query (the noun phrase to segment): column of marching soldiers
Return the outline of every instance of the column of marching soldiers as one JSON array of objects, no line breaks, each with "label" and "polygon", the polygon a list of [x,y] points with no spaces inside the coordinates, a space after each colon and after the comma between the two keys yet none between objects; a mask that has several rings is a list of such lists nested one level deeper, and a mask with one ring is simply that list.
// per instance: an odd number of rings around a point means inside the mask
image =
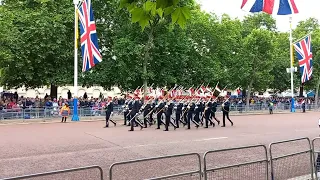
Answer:
[{"label": "column of marching soldiers", "polygon": [[[203,125],[205,128],[209,128],[209,125],[215,127],[215,120],[220,126],[220,121],[216,118],[217,104],[218,97],[213,99],[212,97],[205,97],[199,98],[186,96],[179,101],[178,102],[173,99],[168,98],[168,93],[162,98],[151,98],[147,101],[143,103],[141,102],[139,97],[137,96],[130,99],[126,100],[123,110],[118,113],[119,114],[123,111],[124,124],[131,127],[129,131],[134,131],[134,127],[140,127],[141,129],[150,127],[156,124],[158,130],[163,123],[165,127],[164,131],[168,131],[171,124],[175,131],[175,129],[180,127],[181,123],[183,127],[187,126],[187,129],[191,129],[191,122],[198,128]],[[221,127],[226,127],[225,120],[227,118],[233,127],[233,122],[230,120],[229,115],[230,105],[229,98],[225,97],[221,107],[223,114],[223,123]],[[113,103],[111,97],[106,106],[106,124],[105,128],[109,127],[109,122],[111,122],[116,126],[116,122],[110,118],[113,114]],[[142,114],[142,120],[138,117]],[[156,118],[153,118],[155,114]]]}]

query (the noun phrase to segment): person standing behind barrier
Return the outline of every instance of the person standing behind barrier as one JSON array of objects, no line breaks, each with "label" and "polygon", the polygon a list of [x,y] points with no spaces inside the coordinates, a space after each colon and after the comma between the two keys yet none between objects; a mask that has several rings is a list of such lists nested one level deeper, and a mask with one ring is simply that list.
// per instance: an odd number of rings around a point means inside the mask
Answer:
[{"label": "person standing behind barrier", "polygon": [[114,107],[112,100],[111,96],[110,98],[109,96],[108,102],[105,108],[106,112],[106,124],[105,128],[108,128],[109,126],[109,122],[111,114],[112,116],[113,110],[113,105]]},{"label": "person standing behind barrier", "polygon": [[302,99],[302,103],[301,104],[302,108],[302,112],[305,113],[306,111],[305,112],[306,106],[306,104],[304,99]]},{"label": "person standing behind barrier", "polygon": [[62,117],[62,121],[60,122],[66,122],[67,118],[70,114],[70,109],[68,104],[66,104],[61,108],[60,113]]},{"label": "person standing behind barrier", "polygon": [[230,107],[230,103],[227,98],[226,100],[225,98],[225,102],[222,104],[223,118],[223,126],[221,127],[225,127],[225,118],[226,118],[230,121],[231,125],[232,126],[233,126],[233,122],[230,120],[229,115]]},{"label": "person standing behind barrier", "polygon": [[272,101],[270,101],[268,105],[269,107],[269,113],[272,114],[273,114],[273,109],[274,105]]}]

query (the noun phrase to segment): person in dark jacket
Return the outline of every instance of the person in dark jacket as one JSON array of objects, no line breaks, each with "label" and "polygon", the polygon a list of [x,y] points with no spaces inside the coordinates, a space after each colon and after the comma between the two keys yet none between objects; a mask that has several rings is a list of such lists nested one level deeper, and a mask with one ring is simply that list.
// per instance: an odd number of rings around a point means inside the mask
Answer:
[{"label": "person in dark jacket", "polygon": [[225,101],[222,105],[223,117],[223,126],[221,127],[225,127],[225,118],[226,118],[230,121],[231,125],[232,126],[233,126],[233,122],[230,120],[229,115],[230,107],[230,103],[228,99],[225,99]]},{"label": "person in dark jacket", "polygon": [[[132,116],[130,120],[131,120],[131,129],[128,131],[134,131],[134,127],[137,123],[136,119],[137,117],[141,106],[139,102],[139,97],[135,97],[135,102],[134,100],[133,105],[131,113]],[[142,130],[143,127],[138,123],[141,127]]]},{"label": "person in dark jacket", "polygon": [[112,100],[113,99],[109,99],[109,101],[105,108],[106,110],[106,124],[105,128],[108,128],[109,126],[109,122],[111,114],[112,116],[113,110],[113,105],[114,107]]},{"label": "person in dark jacket", "polygon": [[176,117],[175,122],[178,129],[179,127],[180,122],[179,122],[181,118],[182,113],[183,103],[179,103],[176,108],[175,114],[176,112]]},{"label": "person in dark jacket", "polygon": [[172,108],[173,108],[171,104],[166,104],[164,108],[165,118],[165,130],[163,131],[167,131],[170,129],[168,129],[170,122],[170,120],[172,112]]}]

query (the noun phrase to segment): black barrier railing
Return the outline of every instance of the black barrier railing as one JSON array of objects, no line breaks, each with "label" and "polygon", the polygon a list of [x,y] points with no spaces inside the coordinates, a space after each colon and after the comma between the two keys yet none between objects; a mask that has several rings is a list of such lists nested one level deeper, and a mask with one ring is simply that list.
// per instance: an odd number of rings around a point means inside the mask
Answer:
[{"label": "black barrier railing", "polygon": [[[153,180],[167,179],[171,180],[175,179],[196,180],[218,180],[222,179],[239,180],[269,180],[271,176],[271,180],[286,179],[295,179],[299,177],[302,179],[314,179],[318,177],[317,173],[320,172],[320,138],[313,139],[311,143],[309,138],[301,138],[283,141],[274,142],[269,145],[269,149],[270,161],[268,161],[268,150],[266,146],[262,145],[257,145],[209,151],[204,154],[202,163],[199,153],[193,153],[165,156],[134,160],[121,162],[117,162],[111,165],[109,169],[109,180],[124,180],[131,179],[140,180],[144,179]],[[103,180],[104,177],[103,170],[98,166],[85,167],[48,172],[8,178],[2,180],[22,180],[30,179],[34,180],[37,178],[61,180],[62,179],[92,180],[96,179]],[[97,172],[90,172],[97,169]],[[269,164],[271,170],[269,172]]]},{"label": "black barrier railing", "polygon": [[[109,172],[109,176],[110,180],[125,180],[134,177],[134,179],[150,179],[154,180],[167,179],[178,179],[201,180],[201,159],[199,153],[188,153],[190,154],[185,154],[166,156],[150,158],[121,162],[115,163],[110,166]],[[197,167],[190,170],[184,170],[189,168],[191,166]],[[115,169],[118,167],[117,172]],[[189,157],[193,157],[192,159]]]},{"label": "black barrier railing", "polygon": [[[313,159],[311,143],[309,138],[298,138],[296,139],[274,142],[269,145],[271,176],[272,180],[283,179],[297,178],[298,177],[309,179],[314,179],[313,166]],[[286,143],[288,145],[282,145]]]},{"label": "black barrier railing", "polygon": [[209,151],[205,153],[203,157],[204,163],[204,168],[203,172],[205,180],[209,179],[213,179],[217,180],[222,179],[234,179],[259,180],[268,180],[268,161],[267,150],[266,146],[262,145],[253,145],[255,146],[250,146]]},{"label": "black barrier railing", "polygon": [[[94,180],[103,180],[103,171],[101,167],[99,166],[89,166],[87,167],[83,167],[70,169],[60,170],[42,173],[14,177],[2,179],[3,180],[22,180],[38,178],[51,179],[56,179],[54,180],[61,179],[69,179],[70,177],[71,176],[67,175],[69,177],[56,177],[48,178],[48,176],[56,176],[54,175],[60,176],[64,176],[64,174],[72,173],[72,179],[83,180],[89,180],[87,179]],[[80,173],[77,177],[73,177],[76,175],[74,173],[77,172],[83,172],[88,171],[90,170],[98,170],[99,174],[95,174],[85,175],[84,173]],[[96,178],[92,177],[92,175],[97,177]]]},{"label": "black barrier railing", "polygon": [[320,174],[317,173],[320,173],[320,139],[319,137],[312,140],[312,145],[313,159],[314,171],[316,179],[318,180],[320,176],[319,176]]}]

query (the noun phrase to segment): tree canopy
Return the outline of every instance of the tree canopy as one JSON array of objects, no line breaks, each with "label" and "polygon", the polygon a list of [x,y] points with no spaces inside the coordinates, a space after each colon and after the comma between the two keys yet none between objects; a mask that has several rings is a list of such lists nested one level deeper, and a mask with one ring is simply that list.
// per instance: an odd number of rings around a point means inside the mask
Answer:
[{"label": "tree canopy", "polygon": [[[241,20],[231,18],[227,15],[218,16],[201,11],[200,6],[193,0],[184,1],[180,0],[96,0],[92,2],[97,26],[97,30],[103,61],[88,72],[83,73],[79,72],[79,85],[86,86],[100,85],[107,89],[115,85],[124,90],[134,89],[147,81],[155,86],[173,86],[177,84],[187,87],[199,84],[209,84],[213,86],[219,81],[222,86],[253,91],[262,91],[270,88],[280,92],[290,89],[290,75],[285,71],[290,65],[289,42],[289,34],[285,32],[278,32],[276,28],[276,21],[271,16],[264,13],[252,14]],[[1,71],[0,84],[9,87],[22,87],[33,88],[51,84],[58,85],[72,84],[73,80],[73,7],[72,3],[68,0],[5,0],[0,7],[0,61]],[[318,89],[320,84],[319,61],[319,32],[319,22],[312,18],[299,23],[295,29],[293,35],[296,40],[312,32],[313,62],[313,79],[304,85],[309,90]],[[295,75],[295,87],[301,86],[300,75],[298,71]],[[297,59],[294,66],[298,66]]]}]

